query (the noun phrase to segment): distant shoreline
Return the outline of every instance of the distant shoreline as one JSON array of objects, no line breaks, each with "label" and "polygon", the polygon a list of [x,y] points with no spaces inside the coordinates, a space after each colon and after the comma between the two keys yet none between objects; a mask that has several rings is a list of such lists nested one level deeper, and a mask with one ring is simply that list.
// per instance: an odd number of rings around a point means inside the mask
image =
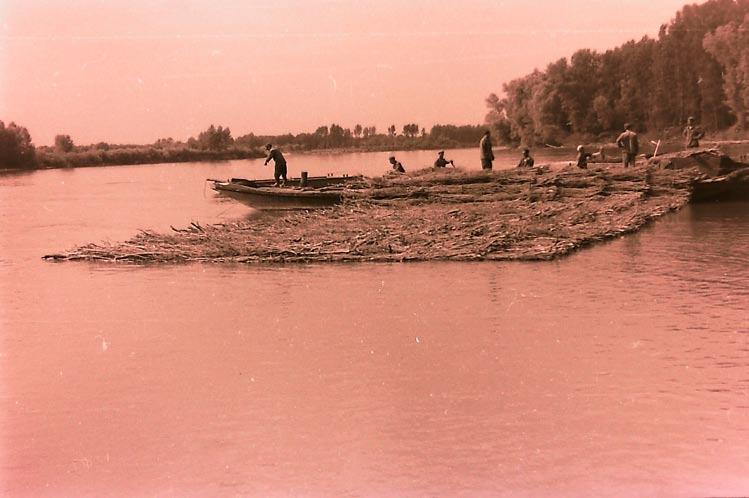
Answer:
[{"label": "distant shoreline", "polygon": [[[265,157],[264,152],[258,149],[233,148],[221,151],[212,151],[186,148],[162,149],[148,146],[144,147],[135,146],[105,150],[90,150],[78,152],[60,153],[45,151],[38,152],[39,166],[35,168],[0,168],[0,173],[7,174],[55,169],[85,168],[103,166],[122,166],[198,162],[219,162],[233,160],[261,159]],[[305,150],[293,147],[281,148],[289,154],[312,155],[408,151],[433,151],[445,149],[470,149],[478,146],[473,144],[451,144],[447,146],[432,145],[399,147],[395,146],[374,146],[325,148]],[[702,147],[731,147],[733,154],[745,159],[749,153],[749,139],[730,139],[726,140],[703,140]],[[581,144],[593,152],[602,148],[611,162],[618,162],[619,151],[612,142],[584,142]],[[662,140],[658,155],[684,150],[682,141],[674,139]],[[561,145],[540,145],[530,147],[531,151],[550,149],[573,153],[578,144],[571,141]],[[640,146],[642,154],[651,154],[655,149],[648,136],[642,136]],[[509,146],[503,145],[493,148],[497,150],[520,150],[524,146]]]}]

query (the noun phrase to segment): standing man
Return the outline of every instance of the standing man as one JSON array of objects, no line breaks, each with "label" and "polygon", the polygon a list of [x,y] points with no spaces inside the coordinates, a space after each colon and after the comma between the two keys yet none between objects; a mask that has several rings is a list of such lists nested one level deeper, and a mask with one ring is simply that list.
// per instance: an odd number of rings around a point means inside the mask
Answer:
[{"label": "standing man", "polygon": [[634,167],[636,162],[636,157],[639,151],[638,134],[631,130],[631,125],[627,122],[624,126],[625,131],[617,138],[616,142],[619,148],[621,148],[623,152],[623,165],[626,169],[630,165]]},{"label": "standing man", "polygon": [[699,140],[703,138],[705,134],[703,130],[699,126],[695,124],[695,118],[690,116],[688,119],[687,125],[683,131],[683,135],[685,138],[685,146],[687,149],[692,148],[698,148],[700,145]]},{"label": "standing man", "polygon": [[480,142],[480,153],[482,169],[487,170],[491,170],[494,157],[490,135],[490,131],[486,130]]},{"label": "standing man", "polygon": [[[274,160],[274,177],[275,181],[274,185],[276,187],[285,185],[287,178],[287,163],[281,151],[277,148],[273,148],[272,144],[268,143],[265,148],[268,154],[264,164],[267,165],[270,160]],[[279,183],[281,177],[283,181]]]},{"label": "standing man", "polygon": [[445,167],[449,164],[452,164],[454,168],[454,164],[452,160],[446,160],[444,156],[444,151],[439,151],[438,154],[438,158],[435,160],[434,165],[435,168],[441,168]]}]

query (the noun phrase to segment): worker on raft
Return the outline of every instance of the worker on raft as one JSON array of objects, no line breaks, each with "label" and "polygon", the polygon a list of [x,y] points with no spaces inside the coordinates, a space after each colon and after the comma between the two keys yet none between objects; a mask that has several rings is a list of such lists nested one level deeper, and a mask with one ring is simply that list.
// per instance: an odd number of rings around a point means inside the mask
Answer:
[{"label": "worker on raft", "polygon": [[630,165],[634,167],[636,163],[636,157],[639,151],[639,145],[637,133],[631,130],[632,126],[627,122],[624,126],[624,132],[620,134],[616,141],[619,148],[622,149],[623,157],[623,165],[626,169]]},{"label": "worker on raft", "polygon": [[402,164],[398,161],[396,159],[394,155],[390,155],[389,157],[389,161],[392,166],[393,173],[400,174],[406,173],[405,172],[405,170]]},{"label": "worker on raft", "polygon": [[683,135],[685,139],[685,148],[698,148],[700,145],[699,140],[703,138],[705,135],[704,131],[699,126],[695,124],[695,118],[690,116],[687,121],[687,125],[683,131]]},{"label": "worker on raft", "polygon": [[492,163],[494,159],[493,148],[490,135],[490,131],[486,130],[480,142],[480,157],[481,161],[482,169],[487,170],[492,170]]},{"label": "worker on raft", "polygon": [[530,151],[527,147],[523,149],[523,154],[517,166],[518,168],[527,167],[534,167],[534,160],[532,156],[531,158]]},{"label": "worker on raft", "polygon": [[268,154],[264,164],[267,165],[270,160],[274,160],[274,176],[275,182],[273,186],[277,187],[284,186],[287,181],[287,163],[280,149],[273,147],[271,143],[268,143],[265,148]]},{"label": "worker on raft", "polygon": [[435,160],[434,165],[435,168],[441,168],[445,167],[449,164],[450,164],[454,167],[455,167],[454,162],[451,160],[446,160],[444,157],[444,151],[439,151],[438,154],[438,158]]},{"label": "worker on raft", "polygon": [[578,145],[577,150],[577,167],[581,169],[587,169],[588,165],[588,161],[593,157],[593,154],[587,152],[583,145]]}]

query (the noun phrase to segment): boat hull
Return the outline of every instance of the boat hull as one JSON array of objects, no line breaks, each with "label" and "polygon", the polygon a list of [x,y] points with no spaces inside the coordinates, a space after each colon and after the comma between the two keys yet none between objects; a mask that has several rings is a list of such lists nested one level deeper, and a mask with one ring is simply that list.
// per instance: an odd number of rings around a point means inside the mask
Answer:
[{"label": "boat hull", "polygon": [[255,209],[268,210],[317,209],[332,206],[339,203],[344,199],[340,190],[326,191],[288,187],[252,187],[233,182],[214,182],[213,187],[220,195],[231,198]]},{"label": "boat hull", "polygon": [[[353,176],[311,176],[306,178],[305,188],[321,188],[355,183],[364,179],[360,174]],[[272,187],[275,183],[274,179],[249,180],[241,178],[232,178],[228,183],[238,184],[250,187]],[[290,178],[285,183],[284,187],[302,187],[301,182],[302,178]]]}]

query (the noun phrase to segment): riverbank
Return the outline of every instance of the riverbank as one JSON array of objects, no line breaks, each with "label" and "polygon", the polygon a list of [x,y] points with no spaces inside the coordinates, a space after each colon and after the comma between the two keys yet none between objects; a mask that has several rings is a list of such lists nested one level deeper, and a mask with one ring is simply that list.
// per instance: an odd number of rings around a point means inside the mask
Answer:
[{"label": "riverbank", "polygon": [[128,241],[112,244],[89,244],[65,253],[46,256],[47,259],[149,262],[186,262],[197,261],[246,263],[461,260],[550,260],[590,244],[635,231],[650,221],[689,203],[695,181],[742,167],[716,152],[701,152],[697,154],[668,157],[633,168],[597,167],[586,170],[566,167],[556,171],[546,167],[500,171],[423,170],[395,178],[378,178],[346,191],[346,200],[342,205],[319,211],[290,213],[281,217],[266,215],[252,221],[208,226],[194,225],[167,235],[145,231]]},{"label": "riverbank", "polygon": [[[590,153],[603,152],[602,156],[598,155],[593,158],[592,162],[616,163],[622,160],[621,151],[615,143],[595,141],[589,142],[583,140],[579,142],[570,142],[560,147],[553,147],[561,151],[569,151],[571,156],[575,156],[577,145],[583,145]],[[640,137],[640,153],[646,157],[669,155],[685,151],[684,141],[680,138],[669,138],[661,139],[655,136],[646,134]],[[749,139],[740,139],[724,140],[702,140],[702,149],[719,149],[738,160],[745,162],[749,162]]]},{"label": "riverbank", "polygon": [[[121,166],[132,165],[256,159],[265,157],[265,152],[258,148],[234,147],[220,151],[195,149],[186,147],[124,146],[114,146],[108,149],[89,148],[65,153],[43,148],[37,151],[37,168],[26,168],[0,169],[0,173],[49,169],[106,166]],[[477,147],[475,143],[449,142],[430,142],[422,143],[414,139],[410,141],[387,144],[308,149],[297,147],[282,148],[285,152],[295,154],[334,154],[431,150],[466,149]],[[583,144],[590,153],[603,151],[603,155],[596,155],[590,162],[613,164],[621,161],[621,153],[616,144],[596,141],[588,142],[581,139],[580,143],[572,141],[559,146],[539,145],[531,149],[532,155],[540,149],[550,149],[570,155],[567,164],[572,164],[575,160],[577,145]],[[726,140],[703,141],[704,147],[719,148],[741,161],[749,162],[749,140],[740,139]],[[662,140],[658,148],[658,155],[675,153],[683,150],[683,142],[677,139]],[[655,151],[656,141],[645,136],[641,138],[641,152],[646,156],[651,156]],[[495,151],[513,150],[512,146],[494,146]]]},{"label": "riverbank", "polygon": [[38,169],[66,168],[147,164],[174,163],[204,161],[218,161],[242,159],[251,159],[265,157],[262,152],[256,149],[234,148],[218,151],[187,148],[129,147],[120,147],[122,148],[98,149],[63,153],[47,151],[41,151],[37,153]]}]

